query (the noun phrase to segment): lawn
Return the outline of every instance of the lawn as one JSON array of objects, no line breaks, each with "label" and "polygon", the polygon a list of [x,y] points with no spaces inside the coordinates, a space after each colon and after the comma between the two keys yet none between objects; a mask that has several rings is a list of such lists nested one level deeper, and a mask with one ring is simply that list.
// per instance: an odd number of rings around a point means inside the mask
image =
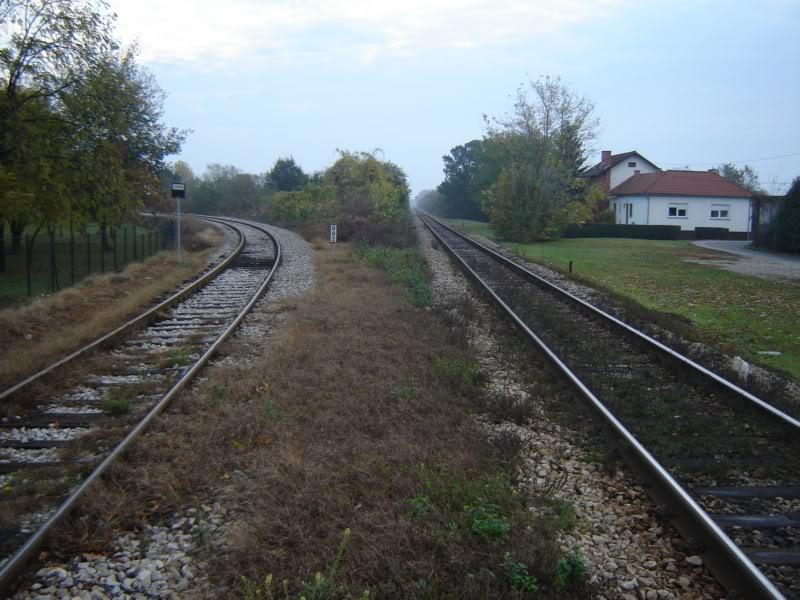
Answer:
[{"label": "lawn", "polygon": [[[800,380],[800,281],[774,281],[732,273],[701,262],[734,257],[697,247],[685,241],[658,241],[623,239],[582,238],[523,245],[503,244],[532,261],[553,266],[559,270],[566,271],[571,260],[574,274],[590,284],[597,284],[653,310],[679,315],[691,321],[703,339],[717,344],[728,353],[740,355],[748,360],[785,371]],[[486,224],[459,220],[449,221],[472,233],[491,234]],[[760,355],[765,351],[782,352],[779,356]]]}]

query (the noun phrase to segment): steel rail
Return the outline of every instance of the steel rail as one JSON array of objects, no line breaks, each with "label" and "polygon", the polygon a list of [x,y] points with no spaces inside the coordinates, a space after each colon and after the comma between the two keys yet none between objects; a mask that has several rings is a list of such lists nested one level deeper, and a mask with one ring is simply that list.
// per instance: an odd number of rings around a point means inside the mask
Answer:
[{"label": "steel rail", "polygon": [[[272,239],[275,249],[274,262],[266,278],[253,297],[229,326],[198,360],[166,393],[163,397],[68,497],[53,514],[8,560],[0,569],[0,593],[9,593],[17,577],[44,542],[46,537],[57,523],[72,510],[89,487],[105,473],[114,460],[127,450],[141,433],[163,410],[209,361],[223,343],[228,339],[266,291],[282,259],[282,252],[279,240],[267,230],[251,223],[245,225],[261,230]],[[223,219],[216,218],[213,220],[237,222],[232,219]]]},{"label": "steel rail", "polygon": [[800,433],[800,421],[773,406],[733,383],[626,323],[525,268],[504,256],[451,227],[425,212],[417,211],[494,259],[526,278],[569,300],[584,309],[621,329],[626,333],[666,354],[671,358],[711,379],[714,383],[721,386],[787,426],[795,433]]},{"label": "steel rail", "polygon": [[[670,474],[567,366],[451,247],[446,242],[424,217],[423,222],[470,279],[476,282],[489,297],[568,380],[584,399],[590,403],[604,421],[625,444],[637,466],[647,474],[653,485],[648,491],[655,500],[680,511],[671,519],[684,538],[701,541],[707,547],[704,556],[709,567],[718,579],[737,597],[752,599],[785,600],[783,595]],[[423,213],[427,217],[459,236],[466,239],[463,235]],[[492,255],[507,259],[490,251]]]},{"label": "steel rail", "polygon": [[239,257],[245,245],[244,236],[228,223],[219,222],[234,230],[239,236],[238,245],[228,257],[210,271],[157,305],[129,320],[114,329],[12,386],[0,392],[0,402],[11,397],[30,385],[56,370],[102,346],[111,342],[128,333],[152,319],[161,311],[171,307],[184,299],[214,279]]}]

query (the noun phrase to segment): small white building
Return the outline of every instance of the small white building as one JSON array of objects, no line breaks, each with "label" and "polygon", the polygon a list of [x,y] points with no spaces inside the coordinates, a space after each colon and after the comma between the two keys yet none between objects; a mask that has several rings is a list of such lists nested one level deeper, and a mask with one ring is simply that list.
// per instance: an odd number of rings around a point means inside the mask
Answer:
[{"label": "small white building", "polygon": [[749,239],[752,223],[752,192],[726,180],[716,173],[708,171],[668,171],[647,173],[635,172],[634,176],[624,181],[610,190],[610,208],[614,211],[617,224],[664,225],[680,225],[683,238],[692,238],[697,227],[720,227],[729,229],[727,239]]},{"label": "small white building", "polygon": [[609,191],[634,175],[637,171],[641,173],[651,173],[659,170],[657,166],[635,151],[631,151],[612,155],[610,150],[604,150],[601,154],[601,161],[583,171],[580,176],[588,179],[591,184],[600,184],[605,191]]}]

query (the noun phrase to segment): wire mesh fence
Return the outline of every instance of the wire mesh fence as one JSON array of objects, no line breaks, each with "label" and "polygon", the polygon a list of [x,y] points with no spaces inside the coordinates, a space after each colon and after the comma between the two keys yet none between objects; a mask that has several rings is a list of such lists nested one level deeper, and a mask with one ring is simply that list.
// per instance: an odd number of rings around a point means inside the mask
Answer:
[{"label": "wire mesh fence", "polygon": [[147,218],[142,223],[116,226],[102,226],[98,224],[77,225],[61,224],[37,231],[32,227],[28,227],[17,235],[13,234],[6,225],[2,241],[3,247],[0,262],[0,308],[12,305],[26,298],[57,291],[75,284],[89,275],[120,271],[129,263],[141,261],[175,244],[174,221],[162,218]]}]

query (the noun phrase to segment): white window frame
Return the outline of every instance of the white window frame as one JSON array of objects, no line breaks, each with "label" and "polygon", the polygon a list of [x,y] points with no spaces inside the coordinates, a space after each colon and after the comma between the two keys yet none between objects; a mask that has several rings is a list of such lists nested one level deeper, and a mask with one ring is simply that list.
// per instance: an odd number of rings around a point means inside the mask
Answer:
[{"label": "white window frame", "polygon": [[[722,204],[712,204],[710,210],[710,220],[730,220],[730,205]],[[716,211],[717,216],[713,216]]]},{"label": "white window frame", "polygon": [[[688,203],[672,203],[668,205],[668,211],[667,218],[674,219],[688,219]],[[674,208],[675,213],[674,215],[670,214]],[[684,213],[681,215],[681,211]]]}]

